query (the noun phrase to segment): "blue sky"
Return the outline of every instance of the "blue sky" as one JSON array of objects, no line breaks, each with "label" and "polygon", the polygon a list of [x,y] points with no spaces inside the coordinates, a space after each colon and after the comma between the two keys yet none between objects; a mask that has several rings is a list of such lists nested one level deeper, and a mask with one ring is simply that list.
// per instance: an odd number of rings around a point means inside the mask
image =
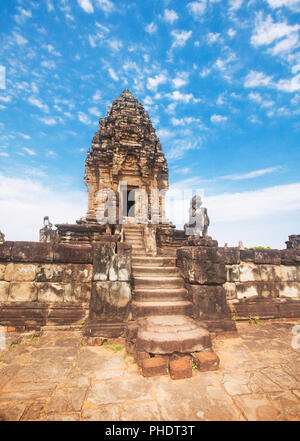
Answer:
[{"label": "blue sky", "polygon": [[202,193],[211,218],[211,233],[219,242],[234,245],[241,239],[247,246],[262,245],[283,248],[289,234],[300,233],[300,172],[300,0],[203,0],[199,1],[157,0],[132,1],[109,0],[12,0],[0,4],[0,228],[9,240],[38,240],[38,231],[44,215],[49,215],[52,222],[73,222],[86,213],[87,195],[83,182],[84,160],[100,117],[106,116],[107,107],[126,87],[144,104],[157,131],[169,164],[171,194],[177,202],[175,210],[169,209],[171,220],[179,226],[187,219],[188,203],[178,205],[179,189]]}]

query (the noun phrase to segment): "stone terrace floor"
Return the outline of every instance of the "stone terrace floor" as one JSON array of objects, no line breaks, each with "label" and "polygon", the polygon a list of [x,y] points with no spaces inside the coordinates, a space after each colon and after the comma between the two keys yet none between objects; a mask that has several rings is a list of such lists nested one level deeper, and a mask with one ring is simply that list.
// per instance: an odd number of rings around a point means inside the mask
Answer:
[{"label": "stone terrace floor", "polygon": [[245,322],[238,324],[239,338],[217,337],[213,343],[215,352],[220,356],[220,371],[203,372],[193,371],[193,378],[173,381],[167,376],[147,378],[142,377],[132,357],[126,354],[123,348],[118,353],[104,346],[87,346],[82,344],[81,331],[55,331],[47,329],[39,336],[9,333],[7,340],[7,350],[0,352],[0,420],[66,420],[126,421],[143,420],[181,421],[250,420],[300,420],[300,351],[291,347],[293,325],[300,325],[300,321],[279,321],[265,321],[261,327]]}]

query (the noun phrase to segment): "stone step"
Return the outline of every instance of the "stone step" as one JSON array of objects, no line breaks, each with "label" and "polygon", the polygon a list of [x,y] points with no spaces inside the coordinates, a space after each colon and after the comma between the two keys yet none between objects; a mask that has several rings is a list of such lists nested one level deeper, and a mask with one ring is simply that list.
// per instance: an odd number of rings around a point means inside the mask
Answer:
[{"label": "stone step", "polygon": [[179,270],[176,266],[172,266],[168,267],[169,266],[159,267],[139,266],[134,266],[133,269],[133,275],[142,276],[143,276],[147,277],[148,275],[165,276],[173,276],[179,274]]},{"label": "stone step", "polygon": [[192,312],[192,306],[191,302],[187,301],[159,301],[149,302],[135,301],[135,299],[132,303],[132,315],[134,320],[140,317],[152,316],[167,315],[190,315]]},{"label": "stone step", "polygon": [[176,266],[176,258],[168,257],[161,257],[153,256],[155,257],[150,256],[152,257],[144,257],[146,258],[140,257],[133,257],[132,260],[132,264],[133,268],[136,266],[160,267],[163,266]]},{"label": "stone step", "polygon": [[145,302],[150,301],[150,302],[157,301],[167,301],[180,300],[184,301],[187,299],[188,293],[185,288],[170,288],[158,289],[154,288],[150,289],[145,288],[141,289],[134,289],[133,295],[133,299],[137,301],[141,301]]},{"label": "stone step", "polygon": [[183,279],[179,276],[169,277],[164,276],[158,277],[150,276],[150,275],[146,277],[140,276],[134,276],[134,287],[137,288],[151,288],[149,287],[158,288],[184,288],[184,283]]},{"label": "stone step", "polygon": [[136,342],[136,350],[156,354],[169,354],[174,352],[183,353],[189,353],[201,351],[211,348],[211,340],[209,332],[206,325],[192,319],[192,318],[181,315],[162,315],[160,316],[153,316],[138,320],[138,330]]}]

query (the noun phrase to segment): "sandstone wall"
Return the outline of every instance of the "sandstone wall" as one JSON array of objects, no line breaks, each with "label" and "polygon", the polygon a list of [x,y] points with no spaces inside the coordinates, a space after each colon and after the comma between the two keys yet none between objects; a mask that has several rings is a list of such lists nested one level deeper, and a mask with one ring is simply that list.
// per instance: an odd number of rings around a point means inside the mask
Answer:
[{"label": "sandstone wall", "polygon": [[231,329],[233,316],[239,319],[249,319],[249,314],[263,318],[287,318],[300,316],[300,250],[291,249],[285,250],[240,250],[236,248],[219,248],[211,241],[209,246],[188,246],[180,248],[177,252],[177,264],[181,271],[193,305],[193,314],[195,318],[206,321],[212,329]]},{"label": "sandstone wall", "polygon": [[19,242],[6,242],[0,245],[0,325],[30,328],[35,328],[46,325],[59,325],[82,324],[92,317],[94,321],[108,323],[114,320],[124,321],[127,317],[131,298],[131,250],[124,244],[112,242],[106,242],[95,247],[49,243]]}]

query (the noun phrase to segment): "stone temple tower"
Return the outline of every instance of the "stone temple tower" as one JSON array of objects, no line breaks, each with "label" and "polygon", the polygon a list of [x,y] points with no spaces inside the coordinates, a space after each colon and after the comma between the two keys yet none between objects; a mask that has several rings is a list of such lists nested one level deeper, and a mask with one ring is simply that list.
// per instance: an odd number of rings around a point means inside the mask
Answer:
[{"label": "stone temple tower", "polygon": [[[84,180],[88,191],[88,210],[86,216],[80,222],[94,223],[92,222],[106,223],[109,215],[112,221],[107,223],[144,223],[150,222],[161,223],[164,218],[164,196],[168,186],[168,171],[167,162],[162,151],[161,145],[147,113],[140,102],[134,98],[127,88],[109,107],[107,116],[99,120],[99,128],[93,139],[91,148],[88,152],[85,167],[85,176]],[[116,213],[115,222],[111,218]]]}]

